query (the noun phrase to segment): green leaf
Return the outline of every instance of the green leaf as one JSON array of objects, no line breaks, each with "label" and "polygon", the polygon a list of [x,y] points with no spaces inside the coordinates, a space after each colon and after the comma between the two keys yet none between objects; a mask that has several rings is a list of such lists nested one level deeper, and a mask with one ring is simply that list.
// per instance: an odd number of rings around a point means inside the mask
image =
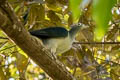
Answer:
[{"label": "green leaf", "polygon": [[20,7],[19,4],[14,10],[15,12],[19,11]]},{"label": "green leaf", "polygon": [[78,19],[79,19],[81,11],[80,6],[81,0],[70,0],[70,8],[72,12],[73,16],[73,20],[76,21]]},{"label": "green leaf", "polygon": [[116,0],[93,0],[93,19],[95,20],[96,24],[97,28],[96,26],[95,33],[95,38],[99,40],[101,40],[104,35],[106,32],[108,28],[108,24],[110,20],[112,17],[112,12],[111,14],[112,11],[111,10],[114,5],[116,2]]}]

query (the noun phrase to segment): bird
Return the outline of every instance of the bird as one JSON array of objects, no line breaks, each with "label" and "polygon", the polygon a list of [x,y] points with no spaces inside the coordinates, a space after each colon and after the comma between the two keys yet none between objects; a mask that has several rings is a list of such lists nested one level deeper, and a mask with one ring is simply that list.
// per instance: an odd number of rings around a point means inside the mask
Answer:
[{"label": "bird", "polygon": [[63,27],[49,27],[37,30],[31,31],[30,32],[31,35],[36,37],[40,39],[40,41],[41,39],[44,46],[45,47],[51,51],[51,53],[56,54],[56,55],[64,53],[69,50],[71,49],[72,45],[72,44],[75,40],[76,35],[80,30],[81,28],[82,30],[82,24],[77,25],[71,26],[73,27],[69,30],[68,30]]}]

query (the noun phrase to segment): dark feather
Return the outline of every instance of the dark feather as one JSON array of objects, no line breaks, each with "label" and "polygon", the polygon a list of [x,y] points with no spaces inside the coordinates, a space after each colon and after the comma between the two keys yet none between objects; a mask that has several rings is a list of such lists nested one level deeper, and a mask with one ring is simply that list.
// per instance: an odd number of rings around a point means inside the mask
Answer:
[{"label": "dark feather", "polygon": [[48,27],[50,28],[39,29],[41,30],[30,31],[30,34],[37,37],[42,39],[53,38],[57,38],[62,37],[60,38],[68,36],[68,32],[65,28],[61,27]]}]

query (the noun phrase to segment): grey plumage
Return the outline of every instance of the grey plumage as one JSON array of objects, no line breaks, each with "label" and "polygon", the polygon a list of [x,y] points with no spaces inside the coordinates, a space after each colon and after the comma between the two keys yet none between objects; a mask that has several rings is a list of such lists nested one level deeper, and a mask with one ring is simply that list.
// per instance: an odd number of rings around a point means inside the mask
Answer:
[{"label": "grey plumage", "polygon": [[55,54],[63,53],[67,51],[72,47],[72,43],[74,42],[75,38],[76,35],[79,30],[80,30],[81,26],[82,25],[77,25],[76,27],[76,25],[72,27],[69,31],[66,29],[62,27],[51,27],[43,29],[32,31],[31,30],[30,34],[37,37],[42,40],[43,43],[46,48],[50,49],[52,53],[57,53]]}]

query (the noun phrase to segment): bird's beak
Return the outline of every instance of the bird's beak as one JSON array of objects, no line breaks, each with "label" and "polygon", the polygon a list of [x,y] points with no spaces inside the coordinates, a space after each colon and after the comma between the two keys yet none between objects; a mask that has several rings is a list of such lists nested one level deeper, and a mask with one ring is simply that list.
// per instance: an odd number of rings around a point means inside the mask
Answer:
[{"label": "bird's beak", "polygon": [[82,24],[81,30],[84,29],[89,28],[89,26],[87,25]]}]

